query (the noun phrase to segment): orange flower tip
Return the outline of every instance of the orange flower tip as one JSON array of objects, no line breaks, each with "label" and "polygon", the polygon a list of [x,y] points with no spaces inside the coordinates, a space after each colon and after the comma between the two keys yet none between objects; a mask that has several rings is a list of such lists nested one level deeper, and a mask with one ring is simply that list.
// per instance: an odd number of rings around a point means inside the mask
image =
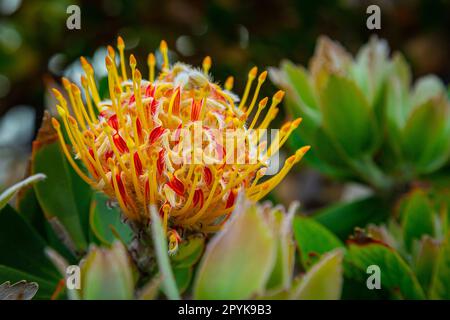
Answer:
[{"label": "orange flower tip", "polygon": [[162,209],[165,214],[166,212],[166,214],[170,211],[171,207],[170,204],[166,203],[167,204],[164,204]]},{"label": "orange flower tip", "polygon": [[56,120],[53,116],[52,119],[52,124],[55,129],[58,130],[60,129],[60,124],[57,119]]},{"label": "orange flower tip", "polygon": [[306,154],[311,147],[309,146],[305,146],[303,147],[298,150],[297,151],[295,155],[296,161],[296,162],[300,161],[302,157]]},{"label": "orange flower tip", "polygon": [[112,158],[108,158],[107,163],[109,168],[112,170],[114,167],[115,166],[114,161]]},{"label": "orange flower tip", "polygon": [[80,58],[80,63],[81,61],[82,67],[90,66],[89,65],[89,64],[86,58],[82,56]]},{"label": "orange flower tip", "polygon": [[62,98],[62,94],[55,88],[50,89],[52,90],[52,92],[56,99],[58,99]]},{"label": "orange flower tip", "polygon": [[256,66],[252,68],[248,74],[248,76],[250,79],[254,79],[256,77],[258,70],[258,69]]},{"label": "orange flower tip", "polygon": [[300,124],[302,122],[302,118],[301,117],[296,119],[292,122],[292,127],[295,128],[297,128]]},{"label": "orange flower tip", "polygon": [[78,127],[78,126],[77,122],[73,116],[69,115],[68,114],[68,119],[70,123],[71,124],[76,127]]},{"label": "orange flower tip", "polygon": [[115,56],[115,51],[113,47],[109,45],[107,47],[108,55],[112,58],[116,57]]},{"label": "orange flower tip", "polygon": [[94,141],[95,139],[95,137],[93,133],[89,131],[85,131],[84,134],[85,137],[90,141]]},{"label": "orange flower tip", "polygon": [[258,79],[259,82],[264,82],[266,80],[267,76],[267,71],[262,72],[259,76]]},{"label": "orange flower tip", "polygon": [[211,57],[210,56],[206,56],[203,61],[202,65],[204,69],[209,69],[211,67],[212,63]]},{"label": "orange flower tip", "polygon": [[132,54],[130,56],[129,62],[130,60],[130,65],[131,67],[135,67],[137,63],[136,62],[135,56]]},{"label": "orange flower tip", "polygon": [[268,101],[268,97],[266,97],[260,101],[259,104],[259,108],[261,108],[261,109],[265,107],[266,106]]},{"label": "orange flower tip", "polygon": [[136,81],[137,81],[139,82],[142,78],[141,72],[137,69],[136,69],[134,73],[134,74]]},{"label": "orange flower tip", "polygon": [[65,117],[66,116],[66,112],[65,111],[61,106],[58,105],[56,106],[58,114],[62,117]]},{"label": "orange flower tip", "polygon": [[123,38],[120,36],[118,36],[117,41],[117,47],[121,50],[125,48],[125,44]]},{"label": "orange flower tip", "polygon": [[155,57],[153,53],[150,53],[147,58],[147,63],[152,66],[155,65]]},{"label": "orange flower tip", "polygon": [[234,78],[231,76],[229,76],[226,80],[225,85],[225,89],[229,91],[231,91],[233,87],[234,83]]},{"label": "orange flower tip", "polygon": [[198,176],[202,174],[203,173],[203,169],[202,166],[199,165],[195,167],[194,171],[194,175],[198,175]]},{"label": "orange flower tip", "polygon": [[105,64],[108,70],[110,70],[111,66],[112,68],[113,62],[110,56],[106,56],[105,59]]},{"label": "orange flower tip", "polygon": [[278,102],[280,102],[283,98],[285,94],[286,93],[282,90],[280,90],[276,92],[273,98],[275,100]]},{"label": "orange flower tip", "polygon": [[63,77],[62,79],[62,83],[64,87],[68,90],[70,90],[71,84],[69,80],[67,78]]},{"label": "orange flower tip", "polygon": [[82,74],[80,78],[81,82],[81,83],[83,87],[87,87],[88,86],[88,82],[86,77],[83,75]]},{"label": "orange flower tip", "polygon": [[71,89],[74,94],[77,95],[81,94],[80,90],[73,82],[71,85]]},{"label": "orange flower tip", "polygon": [[164,40],[163,39],[160,43],[160,51],[162,52],[166,52],[168,49],[167,42]]},{"label": "orange flower tip", "polygon": [[297,157],[296,155],[294,155],[290,156],[288,159],[287,157],[286,163],[291,164],[295,162]]},{"label": "orange flower tip", "polygon": [[290,128],[292,123],[289,121],[287,122],[281,127],[280,131],[285,132],[287,132]]}]

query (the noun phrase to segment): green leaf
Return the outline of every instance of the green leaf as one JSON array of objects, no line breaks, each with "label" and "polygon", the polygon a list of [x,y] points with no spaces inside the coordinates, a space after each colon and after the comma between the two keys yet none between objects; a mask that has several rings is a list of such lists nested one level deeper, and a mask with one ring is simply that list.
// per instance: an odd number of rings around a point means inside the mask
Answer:
[{"label": "green leaf", "polygon": [[428,100],[414,109],[407,122],[402,134],[402,140],[403,150],[406,160],[414,166],[416,173],[429,173],[439,168],[448,161],[450,150],[450,139],[448,139],[450,132],[450,112],[448,106],[448,102],[442,97],[436,99]]},{"label": "green leaf", "polygon": [[8,205],[0,211],[0,264],[16,269],[34,276],[42,278],[55,283],[62,278],[55,267],[47,258],[44,252],[46,246],[45,242],[33,228],[13,209]]},{"label": "green leaf", "polygon": [[96,193],[93,198],[90,210],[90,226],[95,236],[104,244],[109,245],[117,239],[113,231],[117,232],[120,237],[125,243],[130,243],[133,237],[133,233],[130,227],[122,221],[121,212],[118,207],[109,207],[107,201],[108,201],[108,197],[101,193]]},{"label": "green leaf", "polygon": [[420,190],[416,190],[406,198],[401,211],[403,235],[406,248],[411,251],[414,239],[419,240],[425,235],[434,236],[434,214],[432,206],[425,193]]},{"label": "green leaf", "polygon": [[355,227],[363,227],[370,223],[376,224],[385,220],[390,215],[390,209],[386,202],[378,197],[370,197],[352,202],[333,205],[317,212],[313,217],[317,221],[323,225],[342,240],[348,239],[346,238],[353,233]]},{"label": "green leaf", "polygon": [[19,190],[37,182],[45,179],[47,177],[43,174],[35,174],[19,182],[5,190],[0,196],[0,209],[1,209],[6,206],[8,202]]},{"label": "green leaf", "polygon": [[109,248],[105,248],[91,247],[91,248],[81,267],[82,283],[82,293],[81,297],[86,300],[128,300],[133,298],[134,294],[134,284],[130,260],[126,249],[121,242],[117,241]]},{"label": "green leaf", "polygon": [[297,94],[299,99],[301,99],[302,103],[306,104],[306,107],[314,109],[318,109],[318,103],[314,94],[314,91],[307,72],[302,66],[296,66],[291,61],[286,60],[281,63],[281,68],[284,72],[286,77],[285,81],[289,84],[294,92],[293,93]]},{"label": "green leaf", "polygon": [[327,132],[350,157],[357,157],[366,153],[370,153],[374,146],[377,135],[375,124],[375,117],[362,93],[353,82],[346,78],[335,75],[331,75],[326,86],[321,95],[321,104],[323,116],[323,124]]},{"label": "green leaf", "polygon": [[178,290],[181,294],[187,290],[191,281],[193,274],[192,268],[188,267],[189,268],[174,268],[173,271]]},{"label": "green leaf", "polygon": [[418,79],[415,84],[413,92],[411,98],[411,106],[416,106],[420,105],[433,98],[445,94],[445,87],[441,80],[437,76],[433,75],[427,75]]},{"label": "green leaf", "polygon": [[71,170],[58,144],[55,142],[45,144],[34,144],[32,159],[32,171],[46,173],[47,179],[34,185],[37,198],[44,213],[49,220],[55,216],[66,230],[78,251],[84,251],[87,246],[87,242],[81,222],[81,215],[88,215],[88,212],[80,212],[78,206],[75,196],[76,192],[81,192],[79,188],[74,191]]},{"label": "green leaf", "polygon": [[277,292],[281,290],[288,290],[291,286],[295,261],[295,244],[293,240],[292,223],[294,215],[298,205],[294,203],[289,209],[287,213],[282,209],[274,209],[266,213],[270,216],[268,218],[272,220],[270,224],[273,228],[276,241],[276,256],[274,266],[266,285],[266,289]]},{"label": "green leaf", "polygon": [[389,66],[388,60],[389,48],[385,40],[380,40],[375,36],[371,37],[370,41],[360,49],[355,60],[356,60],[352,67],[352,72],[357,83],[367,98],[372,107],[375,103],[379,98]]},{"label": "green leaf", "polygon": [[35,192],[33,187],[29,185],[29,187],[21,189],[17,195],[16,207],[18,212],[24,217],[27,221],[42,237],[46,239],[47,235],[45,230],[45,226],[46,220],[37,200]]},{"label": "green leaf", "polygon": [[432,282],[430,292],[430,299],[441,299],[450,300],[450,233],[448,233],[445,240],[442,244],[436,266],[436,268]]},{"label": "green leaf", "polygon": [[297,288],[292,293],[291,299],[300,300],[336,300],[340,298],[342,290],[343,280],[343,272],[342,263],[344,254],[342,249],[336,249],[323,255],[320,261],[316,264],[307,272]]},{"label": "green leaf", "polygon": [[392,293],[398,294],[405,299],[424,299],[425,295],[418,281],[413,272],[403,259],[391,248],[383,244],[371,242],[365,243],[358,243],[354,241],[349,244],[344,262],[344,268],[346,276],[361,282],[365,283],[370,275],[367,272],[367,268],[372,265],[378,266],[381,271],[381,287],[388,290]]},{"label": "green leaf", "polygon": [[274,264],[276,251],[273,232],[256,205],[238,202],[233,214],[233,218],[224,227],[209,243],[198,268],[194,285],[194,298],[199,299],[247,299],[255,295],[262,294]]},{"label": "green leaf", "polygon": [[431,238],[432,237],[424,236],[421,241],[418,248],[417,253],[414,258],[414,270],[418,280],[422,287],[427,293],[430,286],[435,268],[439,253],[440,246],[439,242]]},{"label": "green leaf", "polygon": [[162,287],[165,293],[169,299],[174,300],[179,300],[180,298],[176,283],[170,263],[168,252],[167,240],[165,236],[160,217],[155,207],[151,205],[151,216],[152,236],[157,260],[159,271],[162,277]]},{"label": "green leaf", "polygon": [[310,218],[300,217],[296,217],[294,220],[294,232],[296,241],[297,241],[302,263],[305,269],[309,269],[320,257],[321,255],[339,247],[344,247],[343,243],[332,233],[319,223]]},{"label": "green leaf", "polygon": [[2,265],[0,265],[0,284],[1,284],[7,281],[14,283],[24,280],[28,282],[35,282],[38,284],[39,288],[34,298],[35,299],[50,300],[51,297],[56,288],[56,284],[54,281],[50,281],[22,271]]},{"label": "green leaf", "polygon": [[172,266],[175,268],[187,268],[192,266],[198,262],[204,250],[205,244],[205,239],[202,237],[192,237],[183,241],[179,246],[177,253],[171,257]]}]

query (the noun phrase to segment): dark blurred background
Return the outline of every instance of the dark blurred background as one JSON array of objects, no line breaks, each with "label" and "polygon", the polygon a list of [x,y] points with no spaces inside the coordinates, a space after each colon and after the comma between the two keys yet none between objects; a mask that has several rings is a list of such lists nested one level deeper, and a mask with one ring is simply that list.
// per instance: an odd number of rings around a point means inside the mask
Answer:
[{"label": "dark blurred background", "polygon": [[[228,75],[235,75],[235,91],[241,92],[249,69],[253,64],[262,67],[277,66],[282,59],[287,58],[305,65],[312,55],[317,37],[323,34],[339,41],[353,53],[374,33],[387,39],[392,49],[402,51],[412,65],[415,77],[428,73],[435,73],[448,84],[450,76],[449,47],[450,33],[450,0],[382,0],[378,1],[348,0],[297,1],[293,0],[224,0],[202,1],[167,0],[161,1],[93,0],[0,0],[0,190],[23,177],[33,137],[39,126],[44,110],[54,106],[48,90],[63,75],[78,80],[80,69],[78,56],[88,56],[102,77],[106,44],[115,44],[117,35],[122,35],[129,50],[134,52],[144,71],[147,53],[156,49],[161,39],[167,39],[173,57],[198,66],[206,54],[213,58],[212,71],[216,80],[222,83]],[[381,6],[381,30],[371,31],[366,28],[366,9],[371,3]],[[81,30],[66,29],[67,7],[75,3],[81,7]],[[318,181],[307,174],[303,179],[306,183],[302,194],[315,193]],[[297,190],[280,186],[285,199],[296,198]],[[341,191],[333,192],[333,184],[327,183],[331,197],[343,196]],[[264,86],[267,94],[273,93],[275,88],[271,84]],[[294,174],[292,179],[299,178]]]}]

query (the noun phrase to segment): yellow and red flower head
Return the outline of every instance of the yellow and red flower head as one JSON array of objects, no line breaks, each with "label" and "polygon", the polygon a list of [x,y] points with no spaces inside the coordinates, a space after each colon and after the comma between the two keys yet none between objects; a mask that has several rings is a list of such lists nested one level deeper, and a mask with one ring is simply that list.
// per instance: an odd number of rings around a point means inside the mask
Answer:
[{"label": "yellow and red flower head", "polygon": [[[270,103],[268,97],[257,101],[260,89],[267,76],[266,70],[257,76],[257,67],[252,68],[241,100],[232,93],[233,77],[228,77],[223,88],[210,79],[211,57],[205,57],[201,71],[183,63],[169,64],[167,44],[162,40],[160,47],[163,60],[161,73],[155,77],[156,58],[153,54],[148,55],[149,80],[143,79],[133,55],[129,57],[128,66],[125,61],[123,40],[119,36],[118,47],[120,66],[116,66],[116,51],[109,46],[106,64],[108,72],[109,100],[101,100],[97,89],[92,66],[82,57],[81,62],[86,75],[81,78],[84,96],[75,84],[63,79],[69,102],[54,88],[54,93],[59,103],[57,107],[71,146],[67,146],[59,121],[52,119],[67,159],[81,177],[88,183],[117,201],[126,217],[131,220],[144,223],[149,220],[149,206],[154,205],[158,208],[174,248],[179,240],[178,229],[214,233],[231,214],[238,193],[243,192],[255,202],[268,194],[303,156],[310,147],[304,147],[288,158],[279,173],[261,182],[270,157],[274,155],[300,123],[301,119],[286,123],[277,134],[275,143],[265,152],[267,145],[259,132],[267,128],[278,112],[278,106],[284,94],[281,90],[273,96]],[[227,132],[237,132],[243,144],[225,145]],[[243,161],[234,161],[229,154],[239,154]],[[88,172],[79,167],[74,157],[80,159]],[[254,93],[250,94],[255,79],[257,83]]]}]

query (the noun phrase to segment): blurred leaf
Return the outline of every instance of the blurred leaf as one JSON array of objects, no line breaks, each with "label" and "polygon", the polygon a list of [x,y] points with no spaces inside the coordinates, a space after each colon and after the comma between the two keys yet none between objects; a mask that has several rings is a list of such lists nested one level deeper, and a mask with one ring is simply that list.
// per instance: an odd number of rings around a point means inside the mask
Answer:
[{"label": "blurred leaf", "polygon": [[405,203],[403,205],[404,210],[401,211],[402,224],[403,234],[405,245],[408,250],[411,250],[414,239],[419,240],[425,235],[434,236],[434,215],[432,206],[425,193],[420,190],[416,190],[405,199]]},{"label": "blurred leaf", "polygon": [[414,262],[414,270],[418,280],[425,292],[428,292],[432,279],[437,260],[439,253],[440,246],[439,242],[430,237],[426,236],[422,238],[419,244],[418,251],[415,257]]},{"label": "blurred leaf", "polygon": [[321,104],[323,116],[323,123],[327,132],[350,157],[357,157],[372,151],[376,138],[378,134],[375,127],[374,116],[369,107],[368,103],[362,93],[353,82],[343,77],[335,75],[331,75],[325,88],[321,94]]},{"label": "blurred leaf", "polygon": [[165,293],[169,299],[174,300],[179,300],[180,298],[176,283],[170,263],[168,252],[167,240],[165,236],[160,217],[155,207],[151,206],[151,217],[152,235],[159,271],[162,277],[162,287]]},{"label": "blurred leaf", "polygon": [[192,237],[183,241],[179,246],[177,253],[171,257],[172,265],[175,268],[185,268],[190,267],[197,263],[203,253],[205,244],[204,245],[205,239],[202,237]]},{"label": "blurred leaf", "polygon": [[390,215],[390,209],[387,204],[383,199],[371,196],[363,199],[352,202],[333,205],[324,209],[317,211],[313,218],[324,226],[336,235],[342,240],[347,239],[350,234],[352,234],[355,227],[363,227],[370,223],[374,223],[375,224],[383,221]]},{"label": "blurred leaf", "polygon": [[132,299],[134,294],[134,284],[129,256],[127,251],[121,242],[117,241],[109,248],[103,248],[91,247],[91,248],[84,262],[81,266],[82,284],[82,298],[88,300],[123,300]]},{"label": "blurred leaf", "polygon": [[298,206],[296,203],[290,207],[288,212],[286,213],[281,209],[274,209],[266,212],[271,225],[273,229],[276,243],[276,254],[274,266],[266,285],[266,289],[276,291],[287,290],[291,287],[295,261],[295,244],[293,240],[293,236],[292,225],[293,217]]},{"label": "blurred leaf", "polygon": [[45,230],[45,224],[46,220],[37,200],[35,192],[33,187],[31,186],[22,189],[18,192],[17,197],[16,206],[17,210],[40,235],[44,238],[48,237]]},{"label": "blurred leaf", "polygon": [[322,225],[310,218],[300,217],[296,217],[294,221],[294,232],[300,253],[302,263],[305,269],[311,268],[315,262],[319,260],[320,256],[336,248],[344,247],[343,243],[333,234]]},{"label": "blurred leaf", "polygon": [[448,160],[450,149],[450,139],[448,139],[450,132],[450,114],[448,102],[442,98],[436,99],[428,100],[414,109],[409,118],[404,129],[402,139],[403,147],[403,151],[407,160],[413,165],[417,173],[428,173],[439,168]]},{"label": "blurred leaf", "polygon": [[414,107],[423,104],[432,98],[440,96],[445,93],[445,88],[441,80],[437,76],[433,75],[428,75],[418,79],[415,84],[413,92],[411,98],[411,106]]},{"label": "blurred leaf", "polygon": [[[48,219],[56,217],[68,233],[77,249],[82,251],[86,249],[87,243],[85,235],[82,230],[81,219],[81,215],[88,215],[88,212],[80,212],[76,201],[75,194],[79,192],[84,192],[81,185],[75,189],[73,184],[71,170],[56,140],[55,134],[48,121],[48,117],[44,121],[37,138],[33,143],[32,162],[32,172],[43,172],[48,178],[44,181],[34,185],[37,198],[44,213]],[[86,184],[84,188],[90,188]]]},{"label": "blurred leaf", "polygon": [[155,300],[158,296],[159,290],[161,285],[162,279],[159,275],[157,275],[149,281],[140,291],[138,295],[138,299],[141,300]]},{"label": "blurred leaf", "polygon": [[188,288],[192,278],[193,273],[192,268],[188,267],[184,268],[173,268],[173,271],[178,290],[181,294],[185,292]]},{"label": "blurred leaf", "polygon": [[0,211],[0,264],[16,269],[47,280],[47,281],[56,283],[62,277],[53,265],[46,257],[44,251],[46,244],[42,238],[29,225],[23,218],[8,205]]},{"label": "blurred leaf", "polygon": [[45,179],[47,177],[43,174],[35,174],[21,181],[10,187],[1,194],[0,195],[0,209],[1,209],[6,206],[8,202],[19,190],[37,182]]},{"label": "blurred leaf", "polygon": [[234,209],[233,218],[225,226],[209,243],[198,268],[194,285],[194,299],[247,299],[263,291],[272,270],[275,258],[275,245],[273,233],[255,204],[239,203]]},{"label": "blurred leaf", "polygon": [[373,108],[377,100],[379,100],[385,77],[389,67],[388,59],[389,53],[389,48],[387,42],[379,39],[375,36],[372,36],[367,44],[364,45],[359,51],[356,57],[355,62],[352,66],[352,72],[359,87],[367,98],[370,105]]},{"label": "blurred leaf", "polygon": [[360,243],[353,241],[349,243],[347,253],[344,262],[344,268],[346,276],[361,282],[365,283],[370,275],[367,272],[367,268],[372,265],[378,266],[381,271],[381,287],[389,290],[393,293],[398,294],[405,299],[424,299],[425,295],[417,279],[411,269],[401,257],[391,248],[377,242],[364,242]]},{"label": "blurred leaf", "polygon": [[430,299],[441,299],[450,300],[450,233],[448,233],[445,240],[442,244],[436,266],[435,272],[432,281],[430,291]]},{"label": "blurred leaf", "polygon": [[[306,107],[313,109],[318,109],[318,103],[314,95],[313,87],[306,70],[301,66],[296,66],[291,62],[286,60],[281,63],[281,70],[285,72],[286,79],[282,79],[290,85],[295,94],[297,94],[302,103],[306,104]],[[316,118],[318,115],[316,113]]]},{"label": "blurred leaf", "polygon": [[116,236],[112,230],[117,231],[120,237],[120,239],[129,244],[132,239],[133,233],[130,227],[122,221],[121,212],[118,207],[109,207],[107,201],[108,201],[108,197],[101,193],[95,193],[91,204],[90,213],[90,225],[93,232],[98,239],[104,244],[109,245],[116,240]]},{"label": "blurred leaf", "polygon": [[342,263],[344,254],[342,249],[337,249],[323,255],[319,262],[312,267],[304,276],[299,286],[292,294],[291,299],[300,300],[336,300],[340,298],[342,290],[343,278],[343,274]]}]

